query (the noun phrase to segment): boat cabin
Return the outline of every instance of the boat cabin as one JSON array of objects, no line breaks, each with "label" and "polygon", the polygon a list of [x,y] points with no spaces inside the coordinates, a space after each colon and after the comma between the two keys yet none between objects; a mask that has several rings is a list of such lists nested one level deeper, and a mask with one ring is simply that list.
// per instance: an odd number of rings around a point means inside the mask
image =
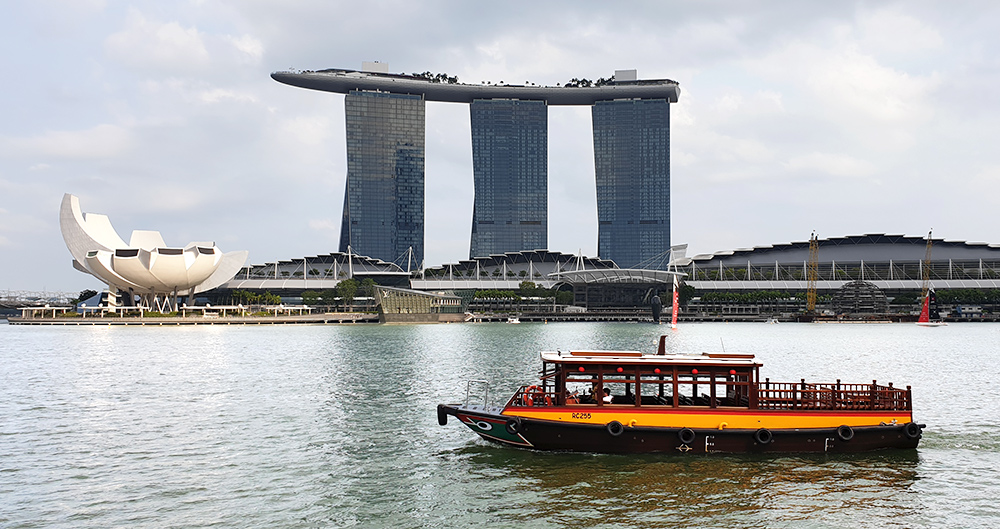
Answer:
[{"label": "boat cabin", "polygon": [[777,382],[759,378],[761,363],[756,362],[753,354],[715,353],[685,354],[664,354],[662,344],[658,354],[646,354],[636,351],[593,351],[589,350],[541,352],[542,366],[539,385],[522,386],[507,403],[507,407],[572,406],[592,407],[623,406],[665,408],[694,407],[786,410],[797,409],[828,410],[912,410],[910,387],[904,389],[878,385],[874,379],[871,384],[842,384],[839,379],[834,383]]},{"label": "boat cabin", "polygon": [[571,351],[542,353],[543,366],[541,376],[542,386],[525,387],[524,404],[533,406],[536,399],[544,399],[546,405],[571,405],[575,404],[601,406],[613,405],[658,406],[756,407],[756,383],[761,365],[750,354],[706,353],[694,355],[646,355],[636,351]]}]

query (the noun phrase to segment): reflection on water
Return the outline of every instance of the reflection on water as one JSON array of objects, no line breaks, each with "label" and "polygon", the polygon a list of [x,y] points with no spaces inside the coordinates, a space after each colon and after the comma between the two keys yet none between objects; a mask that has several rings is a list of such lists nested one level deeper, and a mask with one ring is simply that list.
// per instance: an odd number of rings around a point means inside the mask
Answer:
[{"label": "reflection on water", "polygon": [[[930,331],[905,325],[855,326],[720,324],[689,325],[673,332],[664,326],[629,324],[446,325],[153,328],[0,328],[0,527],[463,527],[467,526],[586,527],[994,527],[1000,515],[994,499],[1000,492],[1000,399],[994,399],[994,344],[1000,342],[1000,324],[955,325]],[[504,402],[517,386],[534,381],[539,369],[538,351],[601,348],[652,351],[660,332],[667,332],[670,351],[739,351],[756,353],[771,380],[882,381],[913,386],[916,421],[929,424],[918,450],[835,456],[693,456],[666,454],[627,456],[533,452],[488,444],[456,421],[438,426],[435,405],[463,399],[466,379],[488,379],[494,404]]]},{"label": "reflection on water", "polygon": [[649,527],[670,527],[678,524],[696,526],[765,527],[819,519],[834,525],[839,521],[858,527],[857,512],[874,508],[875,517],[867,521],[890,524],[900,516],[918,511],[920,498],[911,492],[917,478],[919,459],[915,451],[847,457],[840,456],[774,457],[750,456],[698,457],[645,455],[636,457],[581,454],[540,454],[517,450],[495,450],[485,446],[472,446],[441,456],[464,465],[466,472],[486,485],[500,479],[512,481],[507,487],[517,489],[520,502],[499,502],[497,516],[529,524],[541,518],[558,521],[559,525],[586,527],[612,522],[620,526]]}]

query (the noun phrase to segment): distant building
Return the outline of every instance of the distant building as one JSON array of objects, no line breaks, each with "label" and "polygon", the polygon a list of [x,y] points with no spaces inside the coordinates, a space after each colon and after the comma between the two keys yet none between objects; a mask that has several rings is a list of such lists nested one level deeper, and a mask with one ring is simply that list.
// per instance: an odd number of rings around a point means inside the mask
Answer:
[{"label": "distant building", "polygon": [[466,320],[464,313],[466,305],[461,297],[443,292],[426,292],[408,289],[379,286],[375,288],[376,303],[379,309],[380,323],[414,323],[459,322]]},{"label": "distant building", "polygon": [[222,285],[218,294],[223,298],[229,295],[228,291],[245,290],[270,293],[291,299],[299,298],[307,290],[318,291],[335,289],[341,281],[349,279],[360,281],[370,278],[377,284],[404,288],[409,286],[410,271],[396,264],[355,254],[339,253],[302,257],[243,267],[231,280]]},{"label": "distant building", "polygon": [[[892,292],[921,290],[923,283],[927,238],[887,234],[867,234],[819,239],[817,271],[817,290],[832,293],[852,281],[866,281],[885,291]],[[749,291],[753,290],[806,291],[809,241],[799,241],[697,255],[680,263],[679,269],[687,274],[685,282],[699,290],[712,291]],[[930,287],[937,289],[1000,289],[1000,245],[940,239],[934,238],[932,248],[932,258],[927,272]]]},{"label": "distant building", "polygon": [[458,83],[456,78],[441,74],[389,74],[386,63],[365,63],[362,71],[340,69],[272,73],[274,80],[303,88],[347,94],[348,178],[340,251],[345,252],[349,244],[355,252],[393,262],[412,245],[416,254],[423,256],[423,212],[424,100],[469,103],[472,124],[475,200],[470,249],[471,258],[547,247],[547,105],[593,105],[594,135],[600,258],[613,260],[621,267],[665,268],[670,247],[669,196],[669,104],[679,101],[679,84],[669,79],[639,80],[634,70],[617,70],[613,78],[594,81],[575,79],[563,86]]},{"label": "distant building", "polygon": [[889,311],[887,298],[883,291],[869,281],[856,280],[847,283],[838,290],[834,292],[832,302],[833,310],[839,314],[857,315],[866,314],[884,314]]},{"label": "distant building", "polygon": [[108,285],[107,307],[113,312],[120,301],[122,305],[166,312],[179,310],[179,298],[186,297],[193,303],[195,295],[215,288],[229,281],[241,268],[249,254],[245,251],[224,253],[213,242],[191,242],[184,246],[167,246],[158,231],[134,230],[127,244],[116,232],[106,215],[91,213],[84,214],[76,196],[65,193],[60,208],[60,228],[76,269],[91,275]]},{"label": "distant building", "polygon": [[632,99],[596,102],[592,109],[598,216],[598,256],[612,260],[621,268],[644,268],[665,269],[670,248],[670,121],[669,102],[665,99]]},{"label": "distant building", "polygon": [[396,261],[412,248],[413,258],[417,263],[422,262],[424,251],[424,182],[425,102],[419,95],[366,91],[352,91],[345,97],[348,171],[341,228],[340,251],[347,253],[349,245],[352,252],[389,262]]},{"label": "distant building", "polygon": [[475,193],[470,250],[470,258],[547,247],[547,106],[544,101],[500,100],[474,100],[470,106]]},{"label": "distant building", "polygon": [[[541,250],[506,252],[418,270],[416,263],[405,263],[404,267],[354,254],[332,254],[286,260],[247,267],[221,288],[268,291],[293,300],[305,290],[333,290],[342,280],[372,278],[377,284],[430,292],[466,293],[484,290],[519,290],[526,281],[538,288],[573,292],[572,304],[590,309],[648,308],[651,298],[658,293],[666,306],[675,270],[683,274],[682,281],[696,292],[687,310],[707,316],[766,317],[799,313],[805,309],[809,247],[808,240],[724,251],[675,259],[669,270],[622,269],[613,260]],[[1000,313],[1000,304],[987,291],[1000,290],[1000,244],[934,239],[930,266],[925,268],[926,238],[900,235],[870,234],[819,239],[817,289],[823,298],[824,310],[858,313],[884,313],[885,303],[904,304],[922,290],[924,270],[929,274],[929,286],[941,292],[985,291],[981,300],[946,295],[942,311],[959,304],[954,313],[962,317],[981,317],[976,314]],[[767,295],[759,298],[748,295],[757,290]],[[726,298],[717,294],[748,296]]]},{"label": "distant building", "polygon": [[532,250],[476,257],[471,259],[424,269],[419,277],[413,277],[410,281],[411,288],[419,290],[504,289],[518,289],[521,282],[530,281],[543,288],[551,288],[564,282],[558,274],[588,270],[605,270],[616,269],[615,263],[608,260],[545,250]]}]

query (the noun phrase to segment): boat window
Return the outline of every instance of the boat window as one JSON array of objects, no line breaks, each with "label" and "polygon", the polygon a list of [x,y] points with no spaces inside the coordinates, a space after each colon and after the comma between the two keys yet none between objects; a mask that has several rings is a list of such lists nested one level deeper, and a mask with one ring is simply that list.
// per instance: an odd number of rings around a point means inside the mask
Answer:
[{"label": "boat window", "polygon": [[671,382],[671,375],[667,374],[658,374],[650,372],[644,372],[640,378],[639,393],[641,397],[639,404],[642,406],[673,406],[673,386]]},{"label": "boat window", "polygon": [[732,369],[721,366],[678,366],[587,364],[587,365],[561,365],[567,395],[575,394],[580,396],[574,403],[604,405],[584,396],[595,394],[601,396],[604,388],[610,389],[614,404],[631,404],[637,406],[692,406],[715,407],[750,407],[752,372],[749,368]]},{"label": "boat window", "polygon": [[635,404],[635,393],[634,391],[636,371],[635,367],[612,366],[603,376],[603,388],[609,389],[612,397],[612,404]]},{"label": "boat window", "polygon": [[749,383],[750,377],[748,372],[740,372],[717,367],[695,368],[678,372],[678,405],[686,405],[714,407],[749,407],[750,387]]},{"label": "boat window", "polygon": [[593,403],[588,397],[591,393],[592,383],[588,382],[583,383],[577,382],[570,382],[566,384],[566,395],[572,404],[583,403]]},{"label": "boat window", "polygon": [[[578,395],[577,399],[571,403],[604,405],[586,396],[595,394],[601,397],[604,388],[610,389],[614,404],[631,404],[637,406],[687,406],[722,407],[748,407],[750,403],[752,372],[748,368],[731,369],[720,366],[692,366],[618,365],[610,364],[562,365],[562,370],[566,395]],[[542,376],[551,377],[554,373],[545,369]]]}]

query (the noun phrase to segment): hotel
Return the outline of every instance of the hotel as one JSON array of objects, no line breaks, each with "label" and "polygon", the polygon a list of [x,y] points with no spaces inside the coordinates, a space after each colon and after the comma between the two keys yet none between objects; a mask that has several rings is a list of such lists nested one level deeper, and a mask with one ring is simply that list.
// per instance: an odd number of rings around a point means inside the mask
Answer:
[{"label": "hotel", "polygon": [[272,73],[274,80],[297,87],[346,94],[348,165],[340,252],[348,250],[384,261],[397,261],[408,252],[420,264],[423,255],[424,199],[424,107],[426,100],[470,104],[475,193],[469,258],[548,248],[547,108],[551,105],[584,105],[592,107],[597,196],[599,257],[625,268],[665,268],[670,248],[669,106],[679,99],[679,84],[670,80],[638,80],[634,70],[619,70],[611,80],[573,82],[564,86],[462,84],[446,76],[389,74],[386,64],[366,63],[361,71],[339,69]]}]

